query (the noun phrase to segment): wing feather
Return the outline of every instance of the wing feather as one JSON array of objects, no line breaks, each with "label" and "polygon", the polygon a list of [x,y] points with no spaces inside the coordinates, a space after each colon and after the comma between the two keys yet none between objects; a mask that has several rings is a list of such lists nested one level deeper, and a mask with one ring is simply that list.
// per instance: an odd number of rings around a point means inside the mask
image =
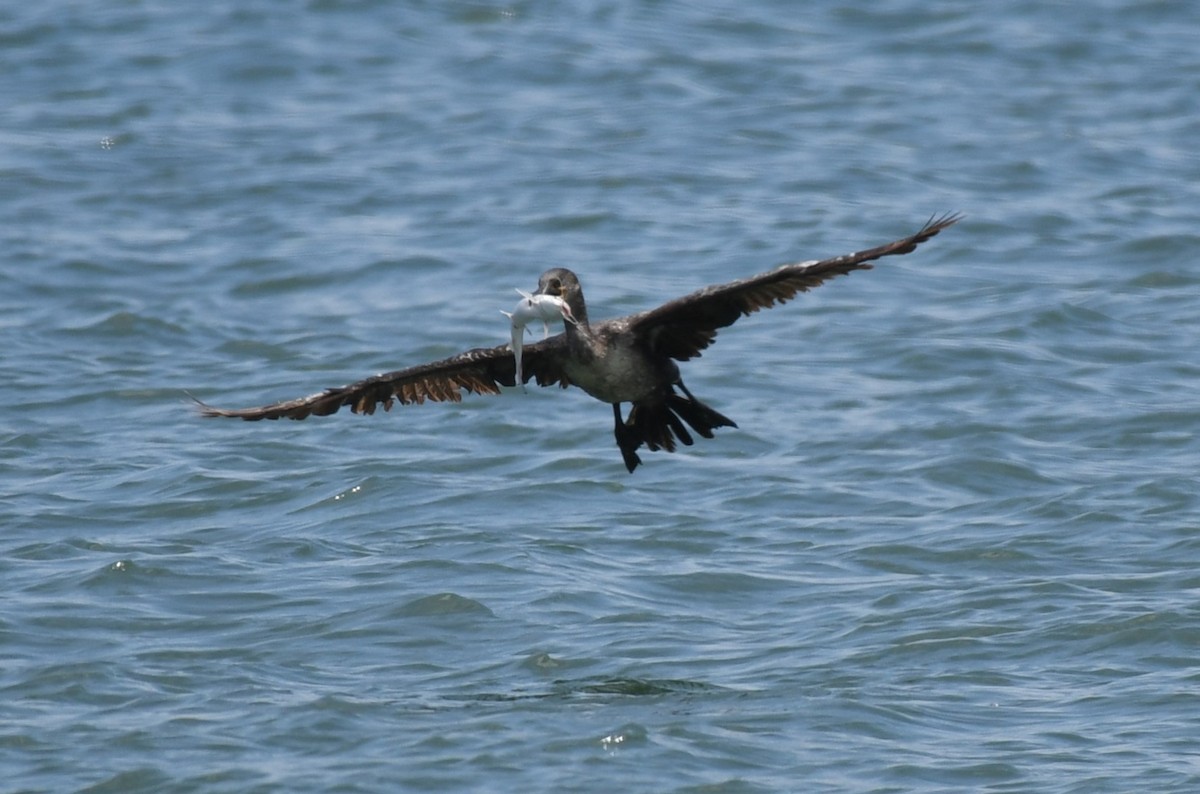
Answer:
[{"label": "wing feather", "polygon": [[680,361],[695,357],[715,340],[718,329],[731,325],[741,317],[783,303],[831,278],[861,269],[871,269],[871,262],[884,256],[906,254],[960,219],[960,214],[948,214],[931,219],[915,234],[881,246],[825,260],[784,265],[766,273],[721,285],[710,286],[631,318],[628,324],[654,351]]},{"label": "wing feather", "polygon": [[[328,416],[347,405],[355,413],[372,415],[378,406],[389,412],[393,404],[421,404],[427,400],[437,402],[461,402],[464,392],[476,394],[501,394],[500,386],[515,386],[515,360],[508,344],[495,347],[472,349],[449,358],[377,375],[343,386],[335,387],[304,397],[251,408],[226,409],[210,406],[197,400],[201,415],[207,417],[233,417],[252,421],[285,418],[301,420],[311,416]],[[525,347],[523,353],[523,377],[526,382],[534,378],[539,385],[568,384],[561,367],[566,343],[561,334]]]}]

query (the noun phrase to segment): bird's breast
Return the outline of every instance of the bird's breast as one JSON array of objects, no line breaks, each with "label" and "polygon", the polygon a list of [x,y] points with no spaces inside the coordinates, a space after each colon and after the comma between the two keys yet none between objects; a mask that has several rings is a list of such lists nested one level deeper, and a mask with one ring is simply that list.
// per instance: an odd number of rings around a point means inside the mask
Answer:
[{"label": "bird's breast", "polygon": [[565,369],[571,382],[595,398],[610,403],[640,401],[652,395],[673,378],[666,368],[656,366],[647,354],[623,334],[605,339],[578,340],[583,344],[576,345]]}]

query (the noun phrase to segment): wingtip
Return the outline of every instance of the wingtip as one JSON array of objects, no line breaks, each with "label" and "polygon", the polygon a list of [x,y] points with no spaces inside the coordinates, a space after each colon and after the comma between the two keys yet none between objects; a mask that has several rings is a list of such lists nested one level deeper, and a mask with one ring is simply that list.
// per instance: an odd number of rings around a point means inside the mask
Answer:
[{"label": "wingtip", "polygon": [[202,401],[189,391],[185,390],[182,392],[191,402],[191,407],[200,417],[205,418],[230,417],[239,415],[237,413],[226,409],[217,408]]},{"label": "wingtip", "polygon": [[209,405],[198,398],[189,391],[184,390],[184,394],[191,402],[191,409],[198,415],[203,418],[212,418],[222,415],[221,410]]},{"label": "wingtip", "polygon": [[921,230],[922,233],[936,233],[956,223],[965,217],[964,213],[957,211],[948,211],[939,216],[936,214],[930,216],[930,218]]}]

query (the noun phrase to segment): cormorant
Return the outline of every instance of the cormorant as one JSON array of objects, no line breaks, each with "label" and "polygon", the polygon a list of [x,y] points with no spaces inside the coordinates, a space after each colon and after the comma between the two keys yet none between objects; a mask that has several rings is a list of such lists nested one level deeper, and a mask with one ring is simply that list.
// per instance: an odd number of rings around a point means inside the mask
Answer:
[{"label": "cormorant", "polygon": [[[568,305],[574,322],[565,324],[564,332],[523,348],[523,383],[535,378],[538,385],[577,386],[597,399],[612,404],[616,441],[629,473],[642,462],[636,451],[644,444],[651,450],[675,451],[676,443],[694,444],[689,428],[705,438],[712,438],[715,427],[737,427],[733,421],[694,397],[682,382],[677,363],[696,357],[714,341],[718,330],[753,312],[784,302],[833,277],[872,267],[871,262],[884,256],[906,254],[960,219],[960,214],[949,214],[934,218],[913,235],[884,245],[829,259],[784,265],[765,273],[720,285],[713,285],[644,312],[591,324],[580,283],[573,271],[558,267],[541,274],[536,294],[558,297]],[[461,401],[463,392],[499,395],[501,386],[516,386],[516,364],[511,346],[506,345],[472,349],[449,358],[382,374],[300,398],[252,408],[222,409],[199,403],[202,416],[257,420],[330,415],[347,405],[354,413],[372,414],[380,404],[388,411],[394,402]],[[621,403],[633,404],[626,418],[621,417]]]}]

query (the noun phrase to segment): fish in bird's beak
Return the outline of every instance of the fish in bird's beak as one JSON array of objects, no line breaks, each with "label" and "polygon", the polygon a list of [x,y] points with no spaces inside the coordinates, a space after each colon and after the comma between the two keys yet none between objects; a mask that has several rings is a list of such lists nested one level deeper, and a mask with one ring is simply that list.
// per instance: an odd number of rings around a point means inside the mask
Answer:
[{"label": "fish in bird's beak", "polygon": [[516,385],[523,386],[522,355],[523,337],[527,325],[534,320],[542,320],[545,339],[549,334],[549,322],[561,319],[572,324],[576,322],[568,305],[559,297],[542,293],[530,294],[517,289],[522,298],[512,312],[500,311],[511,319],[511,348],[514,354],[516,365]]}]

